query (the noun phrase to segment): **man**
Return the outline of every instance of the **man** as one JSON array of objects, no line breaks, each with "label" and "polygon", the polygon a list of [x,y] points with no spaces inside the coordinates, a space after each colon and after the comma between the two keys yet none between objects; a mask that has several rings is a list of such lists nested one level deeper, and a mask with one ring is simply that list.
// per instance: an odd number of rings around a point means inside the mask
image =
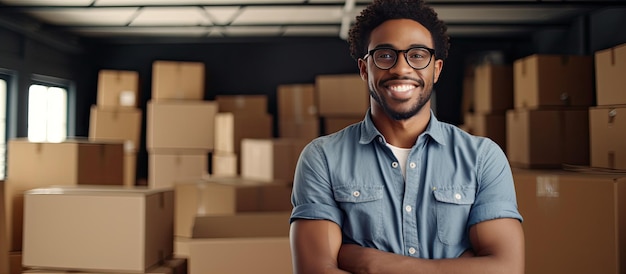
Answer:
[{"label": "man", "polygon": [[295,273],[495,273],[518,274],[524,272],[524,240],[510,168],[507,159],[498,145],[486,138],[472,136],[451,125],[437,121],[430,108],[430,96],[442,70],[449,45],[445,26],[434,11],[420,0],[376,0],[361,13],[350,32],[349,42],[352,56],[357,59],[361,77],[368,83],[371,99],[370,108],[363,121],[331,135],[318,138],[310,143],[301,153],[294,180],[290,239]]}]

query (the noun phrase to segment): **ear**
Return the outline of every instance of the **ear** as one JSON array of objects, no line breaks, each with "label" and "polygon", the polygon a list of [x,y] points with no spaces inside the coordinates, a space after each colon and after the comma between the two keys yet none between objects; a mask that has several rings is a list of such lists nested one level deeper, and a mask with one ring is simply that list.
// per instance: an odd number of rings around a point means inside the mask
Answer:
[{"label": "ear", "polygon": [[436,59],[434,63],[434,73],[433,77],[434,79],[433,83],[435,83],[439,80],[438,79],[443,67],[443,60],[440,59]]},{"label": "ear", "polygon": [[366,82],[367,82],[368,78],[367,64],[367,60],[366,60],[359,58],[358,61],[359,72],[362,79]]}]

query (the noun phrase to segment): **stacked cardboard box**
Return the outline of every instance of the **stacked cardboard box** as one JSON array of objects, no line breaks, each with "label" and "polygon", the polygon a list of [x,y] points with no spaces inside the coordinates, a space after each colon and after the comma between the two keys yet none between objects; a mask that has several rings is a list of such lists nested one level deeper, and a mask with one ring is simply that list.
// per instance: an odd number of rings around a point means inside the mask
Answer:
[{"label": "stacked cardboard box", "polygon": [[467,126],[471,128],[471,133],[478,136],[488,137],[498,144],[504,151],[506,148],[506,122],[505,115],[506,111],[513,108],[513,74],[511,65],[485,63],[475,67],[474,72],[472,92],[473,96],[473,101],[472,113],[465,113]]},{"label": "stacked cardboard box", "polygon": [[268,182],[274,182],[279,181],[289,185],[293,182],[294,174],[297,161],[302,150],[309,141],[309,139],[284,138],[258,139],[246,138],[241,141],[241,178],[250,179]]},{"label": "stacked cardboard box", "polygon": [[626,44],[622,44],[617,46],[595,52],[596,99],[597,105],[589,108],[590,146],[590,163],[591,167],[626,170],[626,73]]},{"label": "stacked cardboard box", "polygon": [[96,141],[115,141],[124,142],[124,185],[132,186],[136,184],[136,178],[137,152],[140,144],[142,117],[142,112],[137,103],[139,96],[139,77],[137,71],[109,70],[100,70],[98,75],[97,104],[91,107],[90,114],[89,140]]},{"label": "stacked cardboard box", "polygon": [[588,108],[592,105],[593,97],[593,59],[589,56],[561,55],[545,55],[535,54],[515,61],[513,69],[514,75],[514,109],[507,111],[506,121],[507,135],[507,147],[506,152],[512,166],[527,168],[558,168],[564,164],[579,165],[589,165],[589,137]]},{"label": "stacked cardboard box", "polygon": [[315,84],[290,84],[288,85],[279,85],[277,88],[277,105],[278,119],[279,137],[284,138],[294,138],[312,140],[320,135],[320,119],[318,114],[315,96]]},{"label": "stacked cardboard box", "polygon": [[164,187],[173,187],[176,180],[198,178],[208,174],[208,156],[214,145],[214,124],[217,111],[217,102],[204,100],[205,74],[205,68],[202,62],[155,61],[153,65],[152,92],[152,98],[147,104],[146,147],[149,155],[148,164],[148,186],[153,188]]},{"label": "stacked cardboard box", "polygon": [[81,140],[69,140],[59,143],[41,143],[31,142],[25,139],[11,139],[8,144],[8,177],[4,183],[3,206],[3,220],[0,227],[0,251],[4,252],[0,256],[0,271],[8,272],[8,268],[21,269],[21,264],[16,266],[9,262],[9,258],[20,258],[22,250],[22,240],[24,208],[24,192],[34,188],[56,185],[123,185],[123,144],[119,142],[112,143]]},{"label": "stacked cardboard box", "polygon": [[173,189],[149,189],[144,187],[100,186],[53,186],[51,187],[32,189],[24,193],[24,248],[22,260],[25,267],[41,270],[46,269],[55,271],[113,273],[153,273],[170,269],[162,263],[173,257],[173,232],[174,198]]},{"label": "stacked cardboard box", "polygon": [[552,170],[513,169],[513,174],[517,195],[519,211],[524,218],[523,226],[525,235],[526,273],[540,274],[547,273],[597,273],[614,274],[623,273],[626,268],[626,213],[626,178],[624,173],[602,174],[597,172]]},{"label": "stacked cardboard box", "polygon": [[245,138],[271,138],[273,135],[273,116],[267,112],[267,107],[268,103],[266,95],[217,95],[215,99],[218,105],[219,116],[216,122],[220,124],[215,129],[216,146],[212,158],[212,176],[228,176],[237,175],[241,169],[241,141]]},{"label": "stacked cardboard box", "polygon": [[319,115],[322,121],[322,134],[330,134],[342,129],[351,124],[359,122],[363,119],[369,106],[369,93],[367,83],[361,79],[360,74],[340,74],[336,75],[317,75],[315,81],[315,86],[319,111]]},{"label": "stacked cardboard box", "polygon": [[289,216],[292,208],[290,200],[291,194],[291,187],[282,182],[270,182],[246,179],[241,177],[212,177],[200,180],[180,181],[175,184],[175,256],[188,258],[190,263],[189,268],[190,273],[291,273],[291,262],[288,238]]}]

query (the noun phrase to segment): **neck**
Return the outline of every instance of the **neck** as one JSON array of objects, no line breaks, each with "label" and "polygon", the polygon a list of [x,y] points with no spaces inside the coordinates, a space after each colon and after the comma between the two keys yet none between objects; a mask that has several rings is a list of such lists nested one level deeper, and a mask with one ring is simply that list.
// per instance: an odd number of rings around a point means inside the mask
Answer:
[{"label": "neck", "polygon": [[383,135],[389,144],[401,148],[411,148],[415,143],[419,135],[425,131],[430,119],[431,114],[430,105],[430,101],[426,103],[420,111],[414,116],[405,120],[395,120],[389,117],[379,104],[372,100],[371,109],[372,119],[376,127]]}]

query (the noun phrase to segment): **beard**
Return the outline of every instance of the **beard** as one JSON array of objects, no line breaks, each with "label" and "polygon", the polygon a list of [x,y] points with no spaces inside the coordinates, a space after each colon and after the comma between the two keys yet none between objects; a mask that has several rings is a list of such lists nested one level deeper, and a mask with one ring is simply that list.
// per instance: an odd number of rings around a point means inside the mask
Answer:
[{"label": "beard", "polygon": [[427,87],[424,85],[424,81],[418,80],[420,84],[424,89],[417,99],[417,101],[408,110],[404,111],[397,111],[391,108],[387,101],[376,92],[372,86],[368,84],[370,96],[379,104],[388,116],[394,120],[399,121],[406,120],[414,116],[419,113],[430,99],[432,94],[433,86]]}]

